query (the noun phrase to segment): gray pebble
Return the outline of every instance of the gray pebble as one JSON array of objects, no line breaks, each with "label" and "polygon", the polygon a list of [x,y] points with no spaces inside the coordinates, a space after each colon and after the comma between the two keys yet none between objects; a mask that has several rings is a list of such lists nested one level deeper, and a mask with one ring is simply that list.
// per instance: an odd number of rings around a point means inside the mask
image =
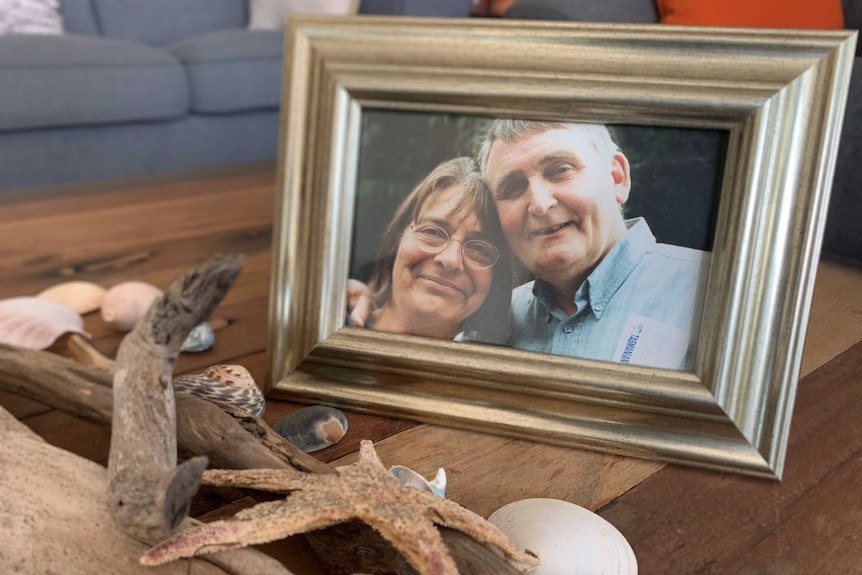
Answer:
[{"label": "gray pebble", "polygon": [[184,342],[181,348],[181,352],[200,352],[208,350],[214,345],[215,339],[215,335],[211,326],[206,322],[202,322],[193,328]]},{"label": "gray pebble", "polygon": [[335,408],[317,405],[299,409],[284,416],[276,422],[273,428],[280,435],[301,449],[306,452],[314,452],[337,443],[347,431],[348,425],[347,420],[343,412]]}]

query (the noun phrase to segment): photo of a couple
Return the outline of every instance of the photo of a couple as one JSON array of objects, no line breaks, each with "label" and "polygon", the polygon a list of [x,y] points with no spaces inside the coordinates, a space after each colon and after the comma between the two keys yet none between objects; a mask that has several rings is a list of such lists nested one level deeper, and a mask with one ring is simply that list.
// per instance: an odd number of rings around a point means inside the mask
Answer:
[{"label": "photo of a couple", "polygon": [[[372,207],[358,205],[348,289],[346,325],[397,333],[508,346],[528,351],[677,370],[693,370],[710,261],[711,229],[720,181],[724,134],[716,131],[648,130],[592,124],[501,119],[427,122],[438,135],[441,123],[455,126],[437,154],[444,156],[410,188],[366,183],[365,196],[373,197]],[[614,138],[628,129],[628,141],[639,144],[638,156],[647,167],[634,169],[628,153]],[[660,162],[673,161],[686,154],[694,154],[686,169],[663,170]],[[686,228],[696,230],[685,238],[656,239]],[[379,219],[386,213],[386,225],[368,222],[371,211]],[[418,169],[421,162],[404,161],[397,166]],[[374,157],[373,150],[363,150],[360,163]],[[677,175],[673,183],[661,179],[668,170]],[[366,132],[380,131],[379,126],[364,126]],[[670,197],[662,195],[667,187],[675,189]],[[360,165],[360,183],[366,170]]]}]

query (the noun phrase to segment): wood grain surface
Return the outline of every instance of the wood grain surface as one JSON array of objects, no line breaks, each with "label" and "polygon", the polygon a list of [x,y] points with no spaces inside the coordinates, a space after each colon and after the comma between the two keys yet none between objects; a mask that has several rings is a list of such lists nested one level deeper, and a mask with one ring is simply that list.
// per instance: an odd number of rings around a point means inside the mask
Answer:
[{"label": "wood grain surface", "polygon": [[612,523],[632,542],[642,573],[776,574],[861,573],[860,542],[862,527],[862,344],[857,344],[801,380],[798,392],[783,482],[776,483],[669,466],[601,510],[600,514]]},{"label": "wood grain surface", "polygon": [[[803,361],[803,367],[783,482],[779,483],[558,447],[351,412],[348,433],[341,442],[314,455],[337,465],[353,462],[360,438],[374,440],[385,465],[403,464],[429,477],[443,466],[449,477],[448,496],[485,516],[510,501],[531,497],[554,497],[596,510],[629,538],[643,573],[719,573],[764,574],[862,573],[858,553],[862,521],[862,341],[862,271],[823,261],[819,269]],[[182,354],[175,373],[194,373],[219,362],[243,364],[257,380],[263,382],[270,273],[270,249],[275,180],[273,166],[177,178],[155,178],[105,185],[47,189],[7,196],[0,203],[0,298],[33,294],[65,280],[87,280],[108,287],[125,280],[142,280],[162,287],[217,252],[242,252],[249,258],[235,285],[213,315],[223,323],[213,349],[199,354]],[[59,413],[35,402],[0,393],[0,404],[52,444],[105,465],[110,433],[103,427]],[[300,540],[262,546],[302,575],[322,573]],[[113,358],[123,334],[108,327],[96,312],[84,318],[96,349]],[[300,405],[269,400],[265,420],[271,424]],[[217,497],[198,509],[224,515],[226,499]],[[250,504],[231,492],[237,507]]]}]

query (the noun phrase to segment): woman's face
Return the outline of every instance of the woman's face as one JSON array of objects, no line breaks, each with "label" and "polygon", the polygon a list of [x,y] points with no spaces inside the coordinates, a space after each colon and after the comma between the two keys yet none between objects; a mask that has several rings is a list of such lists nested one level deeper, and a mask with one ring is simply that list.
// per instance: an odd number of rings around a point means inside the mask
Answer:
[{"label": "woman's face", "polygon": [[432,254],[420,248],[414,240],[412,228],[405,229],[402,235],[393,267],[391,304],[412,323],[427,328],[429,334],[435,333],[440,337],[454,337],[465,319],[479,309],[489,293],[493,278],[492,268],[481,269],[468,264],[462,256],[462,243],[471,240],[487,240],[480,220],[476,214],[465,210],[454,212],[460,193],[460,187],[456,186],[435,193],[426,200],[413,224],[414,229],[426,224],[433,224],[446,231],[451,239],[449,243],[440,253]]}]

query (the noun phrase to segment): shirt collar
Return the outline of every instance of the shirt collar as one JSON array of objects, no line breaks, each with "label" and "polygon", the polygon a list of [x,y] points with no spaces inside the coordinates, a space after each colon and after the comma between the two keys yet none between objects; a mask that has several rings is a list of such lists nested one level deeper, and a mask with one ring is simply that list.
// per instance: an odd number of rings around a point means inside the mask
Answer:
[{"label": "shirt collar", "polygon": [[[600,318],[609,301],[646,254],[654,248],[656,240],[644,218],[635,218],[625,221],[628,231],[612,248],[577,291],[574,300],[580,313],[582,309],[589,309],[597,319]],[[537,278],[533,287],[533,293],[552,313],[561,311],[554,305],[553,290],[550,284]]]}]

